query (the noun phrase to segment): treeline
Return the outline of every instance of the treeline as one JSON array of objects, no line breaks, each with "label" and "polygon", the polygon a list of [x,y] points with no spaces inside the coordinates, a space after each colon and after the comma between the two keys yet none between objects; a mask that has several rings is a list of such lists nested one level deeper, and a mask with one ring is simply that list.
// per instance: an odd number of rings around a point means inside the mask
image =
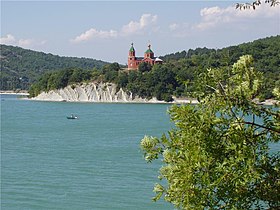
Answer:
[{"label": "treeline", "polygon": [[79,68],[83,69],[88,70],[95,68],[99,69],[107,63],[102,61],[93,59],[85,58],[67,57],[63,57],[55,55],[43,53],[12,46],[1,45],[1,54],[0,58],[1,64],[1,74],[0,72],[1,79],[0,90],[12,90],[19,89],[28,90],[31,84],[37,81],[44,73],[59,70],[57,69],[75,68]]},{"label": "treeline", "polygon": [[167,62],[177,61],[181,59],[199,58],[205,65],[209,63],[213,65],[213,64],[220,65],[226,57],[228,63],[231,65],[238,60],[240,56],[247,54],[252,55],[256,62],[255,66],[260,70],[258,71],[267,72],[278,72],[280,63],[280,56],[279,52],[280,48],[280,36],[267,37],[263,39],[259,39],[252,42],[244,43],[236,46],[232,46],[220,49],[209,49],[205,47],[203,48],[190,49],[187,51],[178,52],[159,57]]}]

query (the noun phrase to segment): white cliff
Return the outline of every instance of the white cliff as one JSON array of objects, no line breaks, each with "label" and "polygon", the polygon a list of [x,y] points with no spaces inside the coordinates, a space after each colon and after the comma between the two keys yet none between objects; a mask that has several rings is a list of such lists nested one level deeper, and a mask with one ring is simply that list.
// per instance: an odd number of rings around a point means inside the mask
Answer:
[{"label": "white cliff", "polygon": [[[122,88],[117,91],[117,84],[107,83],[84,83],[79,85],[70,85],[62,89],[56,90],[52,90],[48,92],[43,92],[37,96],[31,99],[33,100],[48,101],[56,101],[79,102],[96,102],[117,103],[165,103],[167,102],[157,100],[156,98],[148,99],[142,98],[135,96],[135,97],[130,93],[126,93]],[[196,103],[196,99],[191,101],[186,99],[187,100],[177,99],[175,97],[173,103]]]},{"label": "white cliff", "polygon": [[133,97],[131,93],[127,93],[121,89],[117,90],[117,85],[110,83],[86,83],[79,85],[70,85],[62,89],[56,90],[52,90],[48,92],[43,92],[36,97],[32,98],[32,100],[51,101],[58,101],[81,102],[121,102],[125,103],[132,102],[160,102],[155,99],[148,100],[137,97]]}]

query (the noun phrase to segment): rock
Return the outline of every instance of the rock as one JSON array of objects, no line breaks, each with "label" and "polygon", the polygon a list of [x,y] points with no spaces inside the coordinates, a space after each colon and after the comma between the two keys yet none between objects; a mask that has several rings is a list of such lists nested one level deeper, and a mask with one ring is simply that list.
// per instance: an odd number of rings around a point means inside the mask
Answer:
[{"label": "rock", "polygon": [[[84,83],[80,85],[70,85],[62,89],[56,90],[52,90],[48,92],[43,92],[36,97],[32,98],[32,100],[49,101],[57,101],[80,102],[94,102],[115,103],[165,103],[167,102],[157,100],[156,98],[149,99],[141,98],[137,96],[133,96],[132,93],[127,93],[121,88],[117,91],[117,85],[112,83],[95,83]],[[173,103],[193,103],[197,102],[196,100],[180,99],[174,98]]]},{"label": "rock", "polygon": [[132,102],[146,102],[149,100],[136,97],[134,98],[131,93],[127,93],[121,89],[117,90],[117,85],[110,83],[84,83],[84,84],[72,86],[72,88],[70,85],[62,89],[56,90],[52,90],[48,92],[43,92],[36,97],[32,98],[32,100],[51,101],[59,101],[80,102],[121,102],[125,103]]}]

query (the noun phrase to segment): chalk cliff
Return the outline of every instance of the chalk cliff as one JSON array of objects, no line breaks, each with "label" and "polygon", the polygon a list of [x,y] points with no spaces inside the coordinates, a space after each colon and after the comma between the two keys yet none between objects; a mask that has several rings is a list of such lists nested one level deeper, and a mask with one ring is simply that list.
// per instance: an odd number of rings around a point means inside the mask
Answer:
[{"label": "chalk cliff", "polygon": [[58,101],[81,102],[115,102],[130,103],[128,102],[135,103],[159,103],[164,101],[159,101],[154,98],[150,100],[146,99],[143,99],[139,97],[133,97],[132,93],[127,93],[122,89],[117,90],[117,85],[110,83],[86,83],[78,85],[70,85],[62,89],[56,90],[52,90],[48,92],[43,92],[36,97],[32,98],[33,100],[50,101]]}]

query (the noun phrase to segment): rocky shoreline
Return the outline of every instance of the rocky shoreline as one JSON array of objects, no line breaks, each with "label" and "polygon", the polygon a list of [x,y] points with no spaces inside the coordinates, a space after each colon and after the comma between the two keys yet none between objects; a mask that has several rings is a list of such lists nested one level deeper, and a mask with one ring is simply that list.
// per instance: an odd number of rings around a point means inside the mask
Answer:
[{"label": "rocky shoreline", "polygon": [[[142,98],[137,96],[133,96],[132,93],[126,93],[122,88],[118,90],[116,85],[111,83],[87,83],[89,84],[70,85],[62,89],[56,90],[52,90],[48,92],[43,92],[30,100],[47,101],[52,101],[75,102],[86,102],[107,103],[168,103],[170,102],[161,101],[154,98],[150,99]],[[194,99],[190,99],[174,98],[174,101],[169,103],[198,103],[198,101]]]}]

